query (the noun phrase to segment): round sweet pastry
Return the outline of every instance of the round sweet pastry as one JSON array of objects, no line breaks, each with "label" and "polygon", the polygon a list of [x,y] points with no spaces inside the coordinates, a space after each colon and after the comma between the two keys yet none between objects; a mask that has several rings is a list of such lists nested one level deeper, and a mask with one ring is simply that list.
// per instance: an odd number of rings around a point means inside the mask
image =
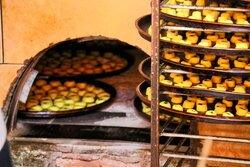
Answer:
[{"label": "round sweet pastry", "polygon": [[86,103],[84,102],[75,102],[74,107],[74,109],[81,109],[86,107]]},{"label": "round sweet pastry", "polygon": [[242,40],[243,39],[242,36],[233,35],[230,40],[232,43],[235,43]]},{"label": "round sweet pastry", "polygon": [[225,32],[215,32],[215,34],[219,36],[220,40],[221,39],[225,38],[226,34]]},{"label": "round sweet pastry", "polygon": [[151,87],[147,87],[146,92],[147,97],[149,95],[151,95]]},{"label": "round sweet pastry", "polygon": [[204,79],[202,82],[202,84],[209,88],[212,88],[213,86],[213,84],[211,80],[209,79]]},{"label": "round sweet pastry", "polygon": [[183,40],[183,39],[182,35],[175,35],[177,36],[173,36],[172,41],[175,42],[179,43],[179,42]]},{"label": "round sweet pastry", "polygon": [[249,100],[245,100],[241,99],[240,101],[239,99],[237,104],[239,104],[246,105],[246,107],[249,103]]},{"label": "round sweet pastry", "polygon": [[200,79],[198,75],[191,75],[189,78],[190,81],[195,85],[199,84],[200,83]]},{"label": "round sweet pastry", "polygon": [[185,56],[185,59],[189,60],[191,57],[196,56],[196,53],[192,52],[184,52]]},{"label": "round sweet pastry", "polygon": [[169,80],[163,80],[159,82],[166,85],[173,85],[173,82]]},{"label": "round sweet pastry", "polygon": [[242,41],[244,40],[241,41],[237,41],[236,44],[235,48],[240,49],[248,49],[249,47],[249,42],[247,41]]},{"label": "round sweet pastry", "polygon": [[53,105],[53,104],[52,100],[43,100],[45,101],[41,101],[41,106],[43,109],[47,109]]},{"label": "round sweet pastry", "polygon": [[65,99],[64,101],[65,105],[70,105],[68,104],[73,105],[74,105],[75,101],[72,99]]},{"label": "round sweet pastry", "polygon": [[205,115],[210,116],[217,116],[217,113],[213,110],[209,110],[207,111],[206,111]]},{"label": "round sweet pastry", "polygon": [[26,104],[26,108],[30,109],[31,108],[39,104],[39,101],[37,100],[28,100]]},{"label": "round sweet pastry", "polygon": [[165,80],[165,76],[161,74],[160,73],[159,80],[160,82],[164,80]]},{"label": "round sweet pastry", "polygon": [[233,76],[232,79],[234,79],[236,82],[236,84],[242,84],[242,77],[238,76]]},{"label": "round sweet pastry", "polygon": [[189,113],[194,114],[198,114],[198,112],[194,109],[189,108],[189,110],[188,108],[186,112]]},{"label": "round sweet pastry", "polygon": [[181,96],[174,96],[171,98],[171,102],[175,104],[181,104],[183,100],[183,97]]},{"label": "round sweet pastry", "polygon": [[225,112],[221,115],[224,117],[234,117],[234,115],[230,112]]},{"label": "round sweet pastry", "polygon": [[189,96],[188,95],[187,100],[194,102],[198,101],[197,100],[197,97],[195,96]]},{"label": "round sweet pastry", "polygon": [[178,63],[180,62],[180,57],[176,57],[178,56],[171,58],[171,61]]},{"label": "round sweet pastry", "polygon": [[176,78],[174,77],[180,74],[176,73],[170,73],[170,78],[173,78],[171,79]]},{"label": "round sweet pastry", "polygon": [[212,41],[207,39],[202,39],[198,44],[199,46],[210,47],[212,46]]},{"label": "round sweet pastry", "polygon": [[248,88],[250,87],[250,79],[248,79],[244,81],[244,86]]},{"label": "round sweet pastry", "polygon": [[65,86],[69,88],[74,87],[76,85],[75,81],[65,81],[64,83],[64,87]]},{"label": "round sweet pastry", "polygon": [[207,104],[199,103],[197,103],[196,106],[196,110],[201,113],[205,113],[208,109]]},{"label": "round sweet pastry", "polygon": [[60,108],[64,106],[64,99],[60,98],[58,98],[54,100],[54,105]]},{"label": "round sweet pastry", "polygon": [[169,59],[169,60],[173,58],[174,56],[175,58],[175,52],[169,51],[164,51],[164,57],[165,59]]},{"label": "round sweet pastry", "polygon": [[241,93],[246,93],[245,86],[243,85],[236,85],[234,89],[234,92]]},{"label": "round sweet pastry", "polygon": [[222,103],[218,102],[215,104],[215,112],[220,115],[224,113],[225,111],[226,113],[226,105]]},{"label": "round sweet pastry", "polygon": [[190,80],[186,80],[182,83],[183,85],[183,87],[191,87],[192,86],[192,82]]},{"label": "round sweet pastry", "polygon": [[35,91],[34,89],[34,94],[37,95],[45,95],[46,93],[44,90],[40,89],[36,89]]},{"label": "round sweet pastry", "polygon": [[187,41],[190,41],[192,45],[193,44],[196,44],[198,41],[199,37],[196,35],[191,35],[187,37]]},{"label": "round sweet pastry", "polygon": [[223,63],[229,63],[229,59],[226,57],[219,57],[218,62],[217,60],[218,65],[222,64]]},{"label": "round sweet pastry", "polygon": [[[205,18],[203,19],[204,21],[215,22],[216,19],[214,17],[211,13],[207,13],[209,14],[206,14]],[[203,15],[204,15],[204,14],[203,13]]]},{"label": "round sweet pastry", "polygon": [[182,106],[178,104],[174,104],[172,107],[173,110],[182,111],[183,111],[183,107]]},{"label": "round sweet pastry", "polygon": [[218,66],[220,66],[220,68],[226,69],[230,69],[230,64],[228,63],[222,63]]},{"label": "round sweet pastry", "polygon": [[233,55],[227,55],[227,56],[230,60],[234,60],[237,59],[237,56]]},{"label": "round sweet pastry", "polygon": [[247,64],[245,61],[235,60],[234,61],[234,66],[237,68],[245,68],[245,67]]},{"label": "round sweet pastry", "polygon": [[159,105],[167,108],[171,108],[171,104],[169,102],[165,101],[161,101],[159,104]]},{"label": "round sweet pastry", "polygon": [[203,58],[205,60],[210,61],[214,61],[216,59],[216,55],[212,54],[205,54]]},{"label": "round sweet pastry", "polygon": [[66,91],[68,88],[64,86],[60,86],[56,89],[60,92],[63,91]]},{"label": "round sweet pastry", "polygon": [[84,96],[85,95],[87,91],[85,90],[80,90],[77,92],[79,96]]},{"label": "round sweet pastry", "polygon": [[245,67],[246,70],[250,70],[250,64],[247,64]]},{"label": "round sweet pastry", "polygon": [[59,111],[61,109],[59,107],[55,106],[51,106],[47,109],[50,111]]},{"label": "round sweet pastry", "polygon": [[199,104],[207,104],[207,102],[205,98],[197,98],[196,102],[196,106],[199,102]]},{"label": "round sweet pastry", "polygon": [[60,81],[50,81],[50,83],[49,84],[53,87],[55,88],[62,85]]},{"label": "round sweet pastry", "polygon": [[76,102],[80,101],[80,97],[77,95],[71,95],[69,96],[68,97],[68,98],[74,100],[72,101]]},{"label": "round sweet pastry", "polygon": [[66,104],[61,108],[59,109],[62,111],[72,110],[74,108],[74,104]]},{"label": "round sweet pastry", "polygon": [[[227,87],[222,84],[217,84],[215,90],[220,91],[226,91],[227,89]],[[210,89],[212,89],[211,87]]]},{"label": "round sweet pastry", "polygon": [[211,41],[214,42],[216,42],[218,40],[219,36],[217,35],[207,35],[207,37],[206,38]]},{"label": "round sweet pastry", "polygon": [[183,80],[183,75],[179,74],[177,75],[173,78],[173,82],[176,83],[182,83],[184,79]]},{"label": "round sweet pastry", "polygon": [[43,110],[43,108],[39,105],[37,105],[32,107],[28,110],[30,111],[34,111],[39,112]]},{"label": "round sweet pastry", "polygon": [[89,97],[89,95],[85,95],[82,99],[83,102],[90,103],[94,103],[95,101],[95,100],[94,96],[90,95]]},{"label": "round sweet pastry", "polygon": [[35,84],[36,86],[41,87],[47,84],[47,81],[42,79],[40,79],[36,81]]},{"label": "round sweet pastry", "polygon": [[207,103],[212,104],[214,102],[215,98],[213,97],[205,97],[205,98],[207,102]]},{"label": "round sweet pastry", "polygon": [[52,86],[50,85],[44,85],[41,87],[43,91],[44,90],[46,92],[47,92],[52,89]]},{"label": "round sweet pastry", "polygon": [[212,79],[212,82],[216,84],[221,83],[222,79],[222,76],[214,76],[216,75],[212,76],[211,81]]},{"label": "round sweet pastry", "polygon": [[213,67],[212,66],[212,65],[211,61],[202,59],[200,63],[206,67],[209,68]]},{"label": "round sweet pastry", "polygon": [[183,103],[183,108],[186,109],[190,109],[194,108],[195,104],[195,102],[189,100],[185,100]]},{"label": "round sweet pastry", "polygon": [[192,12],[192,15],[188,17],[191,19],[200,20],[202,20],[202,16],[200,11],[196,11]]},{"label": "round sweet pastry", "polygon": [[238,104],[235,106],[236,110],[236,115],[240,116],[244,116],[248,113],[248,109],[246,105],[242,105]]},{"label": "round sweet pastry", "polygon": [[222,103],[226,105],[226,107],[231,108],[233,105],[233,101],[224,99],[223,98]]},{"label": "round sweet pastry", "polygon": [[230,79],[226,79],[224,82],[226,83],[227,87],[231,88],[235,87],[235,85],[236,83],[234,79],[228,78]]},{"label": "round sweet pastry", "polygon": [[69,93],[70,92],[66,90],[64,91],[60,91],[59,94],[66,97]]},{"label": "round sweet pastry", "polygon": [[80,90],[78,88],[74,87],[72,87],[72,89],[71,87],[69,91],[72,92],[76,93]]},{"label": "round sweet pastry", "polygon": [[175,36],[179,35],[178,34],[178,31],[176,30],[167,30],[166,34],[167,32],[166,37],[167,37],[171,39]]}]

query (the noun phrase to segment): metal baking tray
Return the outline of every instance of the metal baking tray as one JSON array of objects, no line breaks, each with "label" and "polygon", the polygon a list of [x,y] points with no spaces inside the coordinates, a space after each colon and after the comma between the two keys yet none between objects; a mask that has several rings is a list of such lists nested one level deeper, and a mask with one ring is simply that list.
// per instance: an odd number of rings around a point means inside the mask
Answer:
[{"label": "metal baking tray", "polygon": [[112,103],[116,95],[116,91],[114,87],[106,83],[99,81],[90,80],[75,78],[70,78],[72,79],[67,78],[63,78],[57,79],[50,78],[46,80],[49,81],[47,82],[54,80],[52,81],[58,80],[63,82],[65,81],[72,80],[76,82],[85,82],[88,84],[90,84],[96,86],[96,87],[104,89],[105,91],[106,92],[110,94],[110,98],[106,101],[102,103],[90,107],[86,107],[81,109],[77,109],[60,111],[54,111],[44,110],[40,112],[24,110],[20,110],[19,109],[18,114],[23,117],[42,118],[64,117],[66,117],[74,115],[83,115],[88,114],[99,111],[102,108]]},{"label": "metal baking tray", "polygon": [[[65,41],[56,46],[49,49],[39,61],[40,61],[35,68],[35,69],[39,71],[39,76],[43,78],[50,78],[48,77],[57,78],[69,78],[73,77],[84,78],[97,78],[108,77],[119,74],[125,71],[134,64],[134,57],[131,55],[125,53],[124,51],[127,47],[122,42],[118,43],[117,40],[94,39],[91,41],[81,41],[81,38],[75,39]],[[90,52],[98,52],[103,59],[104,52],[109,52],[126,61],[126,65],[120,69],[116,69],[112,68],[112,70],[108,71],[94,72],[95,66],[92,69],[91,73],[84,72],[87,70],[80,71],[79,69],[72,67],[77,63],[82,63],[80,61],[84,61],[85,57],[91,58]],[[76,74],[72,73],[68,73],[64,71],[65,69],[61,67],[64,63],[68,63],[61,59],[71,59],[71,60],[75,58],[79,50],[87,53],[84,58],[83,56],[79,61],[72,61],[69,68],[70,70],[74,70],[74,72],[78,72]],[[44,69],[51,64],[52,68],[49,70],[49,74],[44,73]],[[60,75],[52,71],[56,69],[59,69],[64,72]],[[65,51],[70,53],[71,55],[69,58],[67,54],[61,54]],[[59,63],[59,67],[54,67],[53,65]],[[57,56],[57,58],[52,58],[53,54]],[[79,66],[79,68],[83,68],[83,66]],[[101,67],[101,64],[96,66]]]},{"label": "metal baking tray", "polygon": [[[222,55],[228,55],[245,56],[249,56],[250,54],[250,49],[244,49],[224,48],[219,48],[207,47],[203,47],[196,45],[190,45],[178,43],[170,41],[162,40],[160,38],[160,45],[163,47],[171,49],[180,50],[178,51],[194,52],[206,54],[211,53],[211,54]],[[151,41],[151,37],[149,33],[148,32],[148,28],[150,27],[151,23],[151,15],[145,15],[136,20],[136,27],[140,35],[145,39],[149,41]],[[198,30],[196,29],[191,27],[169,26],[166,26],[164,27],[169,29],[169,28],[177,30],[186,30],[193,31]],[[205,31],[202,29],[198,29],[199,31]],[[208,31],[207,28],[206,31]]]},{"label": "metal baking tray", "polygon": [[[163,51],[160,56],[160,59],[167,64],[174,68],[181,69],[185,71],[193,72],[194,73],[198,73],[204,75],[220,75],[231,76],[235,76],[250,77],[250,70],[241,69],[237,68],[225,69],[216,68],[215,65],[216,67],[217,59],[221,56],[216,56],[216,59],[212,65],[212,68],[198,67],[191,65],[187,65],[175,62],[164,58]],[[184,53],[182,52],[170,50],[171,51],[175,52],[177,55],[177,56],[181,58],[181,61],[185,61]],[[230,60],[230,66],[233,66],[233,62],[234,61]],[[200,57],[202,57],[205,55],[199,54]]]},{"label": "metal baking tray", "polygon": [[[213,116],[209,116],[201,114],[193,114],[185,112],[182,112],[161,106],[159,104],[159,113],[162,113],[177,117],[179,117],[185,119],[197,121],[214,123],[231,124],[249,124],[250,122],[250,118],[244,117],[235,116],[233,117]],[[146,90],[150,85],[145,81],[143,81],[137,86],[136,91],[137,96],[142,100],[145,104],[150,105],[150,102],[146,96]],[[164,92],[167,94],[160,94],[159,100],[164,100],[168,94],[172,94],[172,92]]]},{"label": "metal baking tray", "polygon": [[[233,100],[242,99],[250,99],[250,95],[248,91],[245,93],[240,93],[229,91],[220,91],[216,90],[204,89],[192,87],[184,87],[169,85],[161,83],[160,84],[160,90],[163,91],[169,91],[178,93],[185,94],[200,96],[216,97],[220,98],[224,98]],[[150,80],[150,68],[151,62],[150,58],[146,58],[145,60],[140,63],[139,67],[139,71],[142,76],[149,82]],[[164,69],[160,69],[160,74],[169,73],[175,73],[186,74],[190,74],[190,73],[185,71],[173,69],[167,70],[170,72],[166,72],[168,71]],[[211,78],[211,76],[200,76],[200,78]]]}]

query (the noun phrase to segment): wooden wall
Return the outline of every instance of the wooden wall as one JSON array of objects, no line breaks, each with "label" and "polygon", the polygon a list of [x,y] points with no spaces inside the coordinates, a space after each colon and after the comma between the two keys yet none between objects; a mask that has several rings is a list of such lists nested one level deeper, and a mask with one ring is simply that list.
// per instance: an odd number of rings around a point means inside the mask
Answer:
[{"label": "wooden wall", "polygon": [[4,48],[3,46],[4,54],[0,56],[0,83],[0,106],[2,106],[2,101],[5,96],[9,86],[15,75],[17,69],[21,67],[24,60],[33,56],[41,50],[45,48],[51,43],[55,43],[63,40],[67,38],[72,38],[95,35],[93,36],[101,35],[118,39],[126,42],[132,45],[137,46],[149,54],[150,52],[150,43],[142,39],[137,32],[135,25],[135,20],[141,16],[150,13],[150,0],[128,0],[124,1],[110,0],[52,0],[54,1],[48,0],[2,0],[3,34]]}]

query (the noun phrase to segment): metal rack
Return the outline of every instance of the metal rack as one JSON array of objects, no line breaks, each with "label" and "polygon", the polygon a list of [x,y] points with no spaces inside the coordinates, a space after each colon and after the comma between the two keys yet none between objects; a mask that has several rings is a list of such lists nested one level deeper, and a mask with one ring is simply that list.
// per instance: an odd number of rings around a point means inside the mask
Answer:
[{"label": "metal rack", "polygon": [[[184,165],[184,162],[190,162],[191,166],[206,166],[206,160],[214,161],[234,163],[241,164],[250,165],[250,159],[239,159],[220,157],[216,157],[208,156],[208,151],[206,151],[206,148],[203,149],[201,155],[197,155],[193,149],[192,142],[190,145],[183,153],[179,151],[183,144],[187,138],[194,140],[205,140],[205,148],[207,145],[207,150],[209,150],[213,141],[236,142],[245,143],[250,144],[250,139],[232,138],[228,137],[208,136],[200,135],[196,134],[192,128],[192,124],[196,123],[195,121],[191,121],[191,129],[188,130],[188,134],[183,134],[179,133],[180,129],[187,120],[183,120],[172,133],[165,133],[164,130],[169,124],[171,122],[171,118],[166,122],[162,128],[159,127],[159,121],[158,117],[159,111],[159,76],[159,55],[160,37],[159,39],[160,24],[159,20],[160,16],[160,4],[159,0],[152,0],[152,6],[151,15],[152,13],[151,22],[152,29],[151,44],[151,88],[152,92],[151,107],[152,114],[151,121],[151,167],[168,166],[173,159],[178,159],[177,167],[180,167]],[[176,138],[181,138],[179,143],[173,151],[166,151],[171,141]],[[162,147],[159,143],[159,138],[164,136],[169,137],[165,144]],[[162,156],[168,157],[164,162],[160,163],[160,160]]]}]

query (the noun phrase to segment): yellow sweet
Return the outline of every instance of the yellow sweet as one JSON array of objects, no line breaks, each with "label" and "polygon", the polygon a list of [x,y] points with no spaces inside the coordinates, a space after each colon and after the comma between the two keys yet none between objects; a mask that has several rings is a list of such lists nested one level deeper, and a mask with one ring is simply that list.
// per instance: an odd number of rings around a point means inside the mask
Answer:
[{"label": "yellow sweet", "polygon": [[196,56],[191,57],[188,62],[191,64],[198,64],[200,60],[200,56],[196,55]]},{"label": "yellow sweet", "polygon": [[209,61],[214,61],[216,59],[216,55],[214,54],[205,54],[203,59]]},{"label": "yellow sweet", "polygon": [[213,97],[205,97],[205,98],[208,104],[209,103],[210,104],[214,102],[215,98]]},{"label": "yellow sweet", "polygon": [[243,85],[236,85],[234,89],[234,92],[241,93],[246,93],[245,86]]},{"label": "yellow sweet", "polygon": [[222,76],[212,76],[211,81],[212,79],[212,82],[216,84],[221,83],[222,79]]},{"label": "yellow sweet", "polygon": [[210,47],[212,46],[212,41],[207,39],[202,39],[198,44],[199,46]]},{"label": "yellow sweet", "polygon": [[237,68],[245,68],[245,67],[247,64],[245,61],[235,60],[234,61],[234,66]]},{"label": "yellow sweet", "polygon": [[227,87],[231,88],[235,87],[236,82],[235,81],[234,79],[228,78],[230,79],[226,79],[225,82],[227,86]]},{"label": "yellow sweet", "polygon": [[246,87],[250,87],[250,79],[248,79],[244,81],[244,86]]},{"label": "yellow sweet", "polygon": [[161,11],[162,12],[167,14],[176,16],[176,10],[171,8],[162,8]]},{"label": "yellow sweet", "polygon": [[246,107],[249,103],[249,100],[245,99],[241,99],[237,101],[239,102],[236,104],[242,105],[246,105]]},{"label": "yellow sweet", "polygon": [[229,63],[229,59],[226,57],[219,57],[218,61],[217,62],[219,65],[223,63]]},{"label": "yellow sweet", "polygon": [[233,101],[224,99],[223,98],[222,103],[226,105],[226,107],[227,107],[231,108],[233,105]]},{"label": "yellow sweet", "polygon": [[213,67],[212,66],[212,65],[211,61],[202,59],[200,63],[206,67],[209,68]]},{"label": "yellow sweet", "polygon": [[179,74],[177,75],[173,78],[173,82],[175,83],[179,83],[183,82],[184,78],[183,79],[183,75]]},{"label": "yellow sweet", "polygon": [[230,40],[232,43],[235,43],[239,41],[243,41],[241,40],[243,39],[242,36],[233,35]]},{"label": "yellow sweet", "polygon": [[236,47],[234,48],[241,49],[248,49],[249,47],[249,42],[245,41],[237,41],[236,43]]},{"label": "yellow sweet", "polygon": [[174,96],[171,98],[171,102],[177,104],[181,104],[183,100],[183,97],[181,96]]},{"label": "yellow sweet", "polygon": [[191,109],[194,108],[195,104],[195,102],[189,100],[185,100],[183,103],[183,108],[187,109]]},{"label": "yellow sweet", "polygon": [[205,0],[197,0],[196,3],[197,6],[205,6],[205,2],[206,4]]},{"label": "yellow sweet", "polygon": [[209,88],[212,88],[213,86],[213,84],[211,80],[209,79],[205,79],[202,81],[202,85],[203,84]]},{"label": "yellow sweet", "polygon": [[217,35],[208,35],[206,38],[209,40],[213,41],[211,42],[216,42],[218,40],[219,36]]},{"label": "yellow sweet", "polygon": [[180,62],[180,57],[176,56],[172,58],[171,57],[171,61],[178,63]]},{"label": "yellow sweet", "polygon": [[198,75],[191,75],[193,76],[189,76],[191,77],[189,78],[192,83],[195,84],[199,84],[200,83],[200,79]]},{"label": "yellow sweet", "polygon": [[232,79],[234,79],[236,82],[236,84],[241,84],[242,82],[242,77],[238,76],[233,76]]},{"label": "yellow sweet", "polygon": [[202,20],[201,12],[199,11],[195,11],[191,14],[193,15],[188,17],[191,19],[200,20]]},{"label": "yellow sweet", "polygon": [[225,111],[226,113],[226,105],[222,103],[218,102],[215,104],[215,110],[214,111],[218,114],[220,115],[224,113]]},{"label": "yellow sweet", "polygon": [[192,82],[190,80],[186,80],[182,83],[183,85],[183,87],[191,87],[192,86]]},{"label": "yellow sweet", "polygon": [[248,113],[248,109],[246,105],[241,105],[237,104],[235,107],[236,109],[236,115],[240,116],[244,116]]},{"label": "yellow sweet", "polygon": [[230,69],[230,64],[228,63],[222,63],[218,65],[223,69]]},{"label": "yellow sweet", "polygon": [[173,37],[178,35],[178,31],[176,30],[167,30],[167,35],[165,36],[172,39]]},{"label": "yellow sweet", "polygon": [[196,110],[201,113],[205,113],[208,109],[207,104],[205,104],[197,103],[196,106]]},{"label": "yellow sweet", "polygon": [[185,59],[189,60],[191,57],[196,56],[196,53],[192,52],[184,52],[185,56]]},{"label": "yellow sweet", "polygon": [[175,35],[177,36],[173,36],[172,40],[173,42],[177,42],[177,43],[182,40],[183,40],[183,37],[180,35]]},{"label": "yellow sweet", "polygon": [[174,57],[175,57],[175,52],[168,51],[164,51],[164,58],[166,59],[170,59]]},{"label": "yellow sweet", "polygon": [[180,105],[176,104],[175,103],[172,107],[173,110],[182,111],[183,111],[183,107]]},{"label": "yellow sweet", "polygon": [[200,38],[196,35],[191,35],[187,37],[187,41],[190,41],[192,45],[193,44],[196,44],[198,42],[198,38]]}]

